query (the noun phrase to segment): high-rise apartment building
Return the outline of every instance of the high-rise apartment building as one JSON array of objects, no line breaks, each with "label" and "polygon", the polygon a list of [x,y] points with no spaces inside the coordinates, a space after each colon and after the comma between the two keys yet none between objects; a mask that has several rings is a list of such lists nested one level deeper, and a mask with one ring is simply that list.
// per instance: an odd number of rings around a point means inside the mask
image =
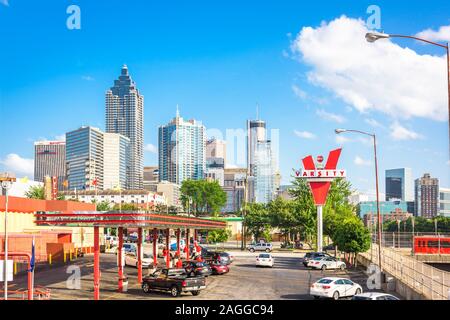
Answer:
[{"label": "high-rise apartment building", "polygon": [[385,171],[385,179],[386,201],[398,200],[407,201],[414,201],[414,186],[413,181],[412,172],[411,168],[400,168],[396,169],[390,169]]},{"label": "high-rise apartment building", "polygon": [[38,182],[44,182],[44,177],[49,176],[51,177],[56,176],[58,180],[58,189],[62,191],[64,187],[63,185],[66,175],[66,143],[63,141],[38,141],[34,143],[35,152],[34,161],[34,180]]},{"label": "high-rise apartment building", "polygon": [[205,153],[206,141],[205,128],[200,121],[193,120],[185,121],[177,112],[176,117],[166,125],[159,127],[158,144],[159,142],[159,180],[180,184],[185,180],[189,179],[196,180],[204,179],[206,164]]},{"label": "high-rise apartment building", "polygon": [[143,149],[144,145],[143,127],[144,97],[139,92],[134,81],[130,77],[127,66],[123,65],[121,73],[118,79],[114,81],[114,86],[109,89],[106,93],[106,132],[111,133],[118,133],[130,139],[130,156],[129,185],[130,189],[143,189]]},{"label": "high-rise apartment building", "polygon": [[428,218],[432,218],[438,215],[439,209],[439,180],[436,178],[432,178],[429,173],[425,173],[421,178],[415,180],[415,212],[417,216]]},{"label": "high-rise apartment building", "polygon": [[69,190],[99,190],[114,189],[119,187],[122,189],[129,189],[128,171],[130,166],[130,139],[120,134],[108,133],[104,133],[100,129],[92,127],[81,127],[79,129],[66,133],[66,161],[68,184]]}]

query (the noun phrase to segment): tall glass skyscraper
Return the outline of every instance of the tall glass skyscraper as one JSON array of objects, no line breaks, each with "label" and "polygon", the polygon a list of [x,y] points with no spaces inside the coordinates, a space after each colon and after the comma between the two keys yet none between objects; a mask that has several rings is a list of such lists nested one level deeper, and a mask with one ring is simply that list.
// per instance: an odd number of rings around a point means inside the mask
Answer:
[{"label": "tall glass skyscraper", "polygon": [[128,69],[125,64],[121,69],[121,74],[118,79],[114,81],[114,86],[109,89],[106,93],[106,132],[111,133],[119,133],[130,139],[130,156],[129,185],[129,189],[143,189],[143,145],[144,141],[143,128],[144,97],[139,92],[134,82],[128,73]]},{"label": "tall glass skyscraper", "polygon": [[202,123],[195,120],[184,121],[177,111],[176,117],[166,125],[159,127],[159,134],[158,138],[159,150],[159,177],[160,181],[168,181],[173,183],[180,184],[186,179],[198,180],[203,179],[205,174],[206,164],[205,153],[206,155],[206,139],[205,128]]},{"label": "tall glass skyscraper", "polygon": [[414,184],[412,176],[412,172],[411,168],[401,168],[397,169],[390,169],[385,171],[385,175],[386,201],[398,200],[407,201],[414,201]]},{"label": "tall glass skyscraper", "polygon": [[275,175],[277,171],[275,159],[272,148],[271,140],[267,140],[266,125],[265,121],[261,120],[247,120],[247,169],[249,177],[248,180],[248,198],[249,202],[267,203],[274,199],[276,195],[276,182]]}]

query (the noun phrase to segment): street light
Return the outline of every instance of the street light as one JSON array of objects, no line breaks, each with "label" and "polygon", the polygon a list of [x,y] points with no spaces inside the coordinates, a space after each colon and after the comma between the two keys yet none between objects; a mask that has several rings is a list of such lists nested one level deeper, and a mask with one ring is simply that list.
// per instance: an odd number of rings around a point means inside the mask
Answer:
[{"label": "street light", "polygon": [[7,274],[8,248],[8,240],[7,227],[8,205],[8,191],[12,185],[12,183],[16,181],[16,179],[13,175],[6,173],[2,173],[0,176],[0,180],[1,186],[5,191],[5,202],[4,233],[4,261],[3,265],[4,277],[4,299],[7,300],[7,291],[8,287]]},{"label": "street light", "polygon": [[449,131],[448,129],[449,134],[448,139],[449,137],[449,157],[450,155],[450,56],[449,43],[443,44],[438,43],[421,38],[413,36],[402,35],[396,34],[389,34],[374,32],[366,33],[365,37],[368,42],[372,43],[380,39],[395,38],[404,38],[411,39],[423,42],[437,46],[445,49],[447,56],[447,71],[446,69],[447,77],[448,111],[449,122],[448,125]]},{"label": "street light", "polygon": [[349,132],[357,133],[369,136],[373,138],[374,152],[375,171],[376,193],[377,214],[378,226],[378,256],[380,271],[382,271],[381,252],[381,248],[382,242],[381,244],[382,230],[382,222],[380,210],[379,196],[378,177],[378,168],[377,157],[376,140],[376,136],[377,135],[358,130],[344,129],[335,129],[335,133],[338,134]]}]

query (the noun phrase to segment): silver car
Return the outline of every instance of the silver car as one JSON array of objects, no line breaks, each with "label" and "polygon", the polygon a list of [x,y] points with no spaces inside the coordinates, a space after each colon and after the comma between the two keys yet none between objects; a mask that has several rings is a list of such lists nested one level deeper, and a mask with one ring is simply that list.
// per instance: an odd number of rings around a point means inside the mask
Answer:
[{"label": "silver car", "polygon": [[271,243],[255,243],[257,244],[252,244],[247,247],[247,249],[251,252],[260,251],[271,252],[273,249],[273,247]]}]

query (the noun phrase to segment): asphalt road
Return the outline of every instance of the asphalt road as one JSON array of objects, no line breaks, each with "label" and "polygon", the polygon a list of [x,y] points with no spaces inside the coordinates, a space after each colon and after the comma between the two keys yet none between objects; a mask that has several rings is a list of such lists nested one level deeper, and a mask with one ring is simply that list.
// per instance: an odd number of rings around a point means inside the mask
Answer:
[{"label": "asphalt road", "polygon": [[[292,299],[311,300],[309,293],[309,287],[311,283],[325,276],[340,276],[349,278],[358,283],[367,291],[366,282],[367,277],[361,269],[341,271],[330,270],[323,272],[319,270],[310,270],[305,268],[301,262],[302,253],[273,253],[275,260],[274,268],[255,268],[255,258],[258,253],[240,252],[232,252],[236,258],[232,265],[229,274],[207,277],[207,289],[203,290],[199,296],[195,297],[187,293],[176,299],[199,300],[206,299],[221,300],[225,299],[236,300],[246,299],[251,300]],[[41,268],[35,274],[35,284],[51,289],[51,299],[93,299],[93,255],[87,255],[68,264]],[[129,279],[128,293],[117,293],[117,279],[116,254],[101,254],[101,272],[100,299],[175,299],[164,293],[156,293],[144,294],[137,282],[137,270],[133,267],[125,267],[125,272]],[[81,273],[80,289],[68,289],[67,281],[71,274],[70,270],[71,266],[78,266]],[[26,287],[26,275],[16,276],[9,290]],[[144,268],[144,275],[148,272]]]}]

